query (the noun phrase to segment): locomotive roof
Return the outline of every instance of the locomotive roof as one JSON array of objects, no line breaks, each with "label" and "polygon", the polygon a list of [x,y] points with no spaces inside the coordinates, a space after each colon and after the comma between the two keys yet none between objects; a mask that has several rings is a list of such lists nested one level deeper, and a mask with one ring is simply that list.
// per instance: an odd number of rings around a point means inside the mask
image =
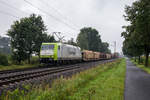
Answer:
[{"label": "locomotive roof", "polygon": [[55,44],[62,45],[66,45],[72,47],[76,47],[80,49],[80,47],[79,46],[75,46],[68,44],[57,42],[48,42],[50,43],[46,42],[48,43],[44,42],[46,43],[42,43],[43,45],[50,44]]}]

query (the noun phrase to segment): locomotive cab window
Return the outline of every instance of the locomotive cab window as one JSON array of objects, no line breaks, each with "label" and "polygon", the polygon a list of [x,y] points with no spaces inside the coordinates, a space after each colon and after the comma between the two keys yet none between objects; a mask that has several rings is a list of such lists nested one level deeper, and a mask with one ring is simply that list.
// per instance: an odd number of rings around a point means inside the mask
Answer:
[{"label": "locomotive cab window", "polygon": [[42,45],[41,49],[44,50],[54,49],[54,45],[52,44],[50,45]]}]

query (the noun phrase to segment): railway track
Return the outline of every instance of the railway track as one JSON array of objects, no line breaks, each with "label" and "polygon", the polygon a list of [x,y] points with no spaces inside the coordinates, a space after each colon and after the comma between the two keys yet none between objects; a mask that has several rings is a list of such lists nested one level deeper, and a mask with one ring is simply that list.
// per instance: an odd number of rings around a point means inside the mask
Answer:
[{"label": "railway track", "polygon": [[40,77],[46,75],[60,72],[68,70],[72,70],[77,68],[81,68],[80,67],[76,65],[72,65],[72,66],[61,67],[55,68],[48,68],[43,70],[29,71],[21,73],[17,74],[19,73],[16,74],[16,72],[13,76],[12,74],[10,75],[5,76],[5,75],[0,77],[0,88],[2,85],[6,85],[11,83],[18,82],[24,80],[26,80],[32,78]]},{"label": "railway track", "polygon": [[41,66],[29,68],[18,69],[6,70],[0,71],[0,75],[5,74],[9,73],[7,74],[12,73],[23,71],[26,71],[39,69],[44,68],[53,67],[53,65],[49,65],[47,66]]},{"label": "railway track", "polygon": [[0,90],[1,90],[0,92],[14,89],[21,86],[21,85],[26,84],[39,84],[43,82],[47,81],[48,83],[52,81],[51,80],[58,78],[63,75],[64,76],[66,77],[71,76],[71,75],[86,69],[89,69],[90,68],[98,65],[101,64],[114,61],[115,60],[107,60],[105,61],[101,61],[91,62],[81,63],[70,65],[64,65],[60,67],[44,68],[35,69],[30,70],[26,70],[11,72],[5,74],[1,74],[0,79]]},{"label": "railway track", "polygon": [[[39,69],[40,70],[41,69],[48,68],[52,67],[50,68],[58,66],[57,67],[65,66],[65,64],[63,65],[56,65],[50,64],[52,65],[48,64],[50,65],[44,65],[36,67],[28,68],[18,69],[6,70],[0,71],[0,75],[13,73],[25,71],[38,70]],[[67,65],[71,65],[73,64],[69,64]]]}]

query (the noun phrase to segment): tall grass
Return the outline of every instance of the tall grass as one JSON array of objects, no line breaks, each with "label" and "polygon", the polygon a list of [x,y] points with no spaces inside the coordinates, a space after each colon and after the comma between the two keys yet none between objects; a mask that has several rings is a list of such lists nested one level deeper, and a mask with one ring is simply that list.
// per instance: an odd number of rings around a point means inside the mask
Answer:
[{"label": "tall grass", "polygon": [[[13,63],[13,61],[12,61],[10,56],[7,57],[6,55],[7,59],[8,57],[8,59],[7,63],[9,64],[5,65],[0,64],[0,71],[3,70],[7,70],[18,69],[29,68],[34,67],[38,67],[39,63],[39,58],[36,56],[31,58],[31,62],[29,65],[27,61],[22,62],[20,65]],[[2,59],[4,59],[3,57]],[[1,59],[0,58],[0,60],[1,60]]]},{"label": "tall grass", "polygon": [[8,63],[8,59],[6,55],[5,54],[1,54],[0,52],[0,65],[6,66],[10,63]]},{"label": "tall grass", "polygon": [[[144,56],[142,56],[139,63],[138,59],[139,60],[137,57],[135,58],[131,58],[131,59],[134,63],[136,58],[136,60],[136,62],[140,65],[145,65],[145,63],[146,57]],[[149,61],[148,62],[150,68],[150,56],[149,58]]]},{"label": "tall grass", "polygon": [[20,92],[17,90],[13,92],[9,92],[6,96],[2,97],[3,100],[14,100],[15,97],[15,100],[123,100],[124,83],[125,73],[125,60],[123,59],[121,60],[117,60],[116,62],[112,62],[107,64],[104,64],[92,69],[84,71],[78,74],[72,76],[72,78],[68,78],[68,79],[62,77],[62,78],[55,80],[51,86],[50,88],[49,85],[43,86],[42,84],[40,87],[32,88],[28,93],[24,93],[24,91]]},{"label": "tall grass", "polygon": [[[149,60],[149,66],[147,67],[143,64],[145,63],[140,63],[139,65],[139,63],[134,61],[134,59],[131,59],[132,62],[138,67],[142,69],[148,73],[150,74],[150,57]],[[146,58],[142,58],[143,62],[145,59]]]}]

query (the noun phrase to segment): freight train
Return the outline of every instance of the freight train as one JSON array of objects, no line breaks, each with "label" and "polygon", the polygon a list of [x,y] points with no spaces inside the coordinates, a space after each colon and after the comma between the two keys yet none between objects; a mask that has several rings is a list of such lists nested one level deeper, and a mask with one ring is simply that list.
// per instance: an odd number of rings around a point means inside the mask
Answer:
[{"label": "freight train", "polygon": [[101,60],[111,59],[115,57],[117,56],[115,54],[115,56],[111,54],[108,54],[99,52],[95,52],[87,50],[85,50],[81,51],[80,47],[62,43],[42,43],[40,51],[40,63],[45,63],[60,64],[76,62],[88,61],[92,61]]}]

